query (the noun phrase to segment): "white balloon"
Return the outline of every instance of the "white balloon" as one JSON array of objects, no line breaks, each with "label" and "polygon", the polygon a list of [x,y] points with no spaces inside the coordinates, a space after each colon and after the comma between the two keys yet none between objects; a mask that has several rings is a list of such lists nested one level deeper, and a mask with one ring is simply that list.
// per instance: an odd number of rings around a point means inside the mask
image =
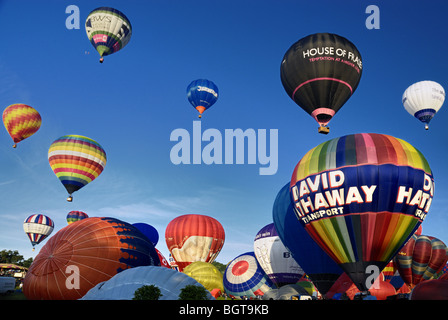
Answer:
[{"label": "white balloon", "polygon": [[445,98],[445,92],[443,87],[438,83],[433,81],[429,81],[421,81],[413,84],[406,89],[402,97],[403,106],[410,114],[418,119],[425,124],[425,128],[428,129],[428,125],[431,120],[443,105]]}]

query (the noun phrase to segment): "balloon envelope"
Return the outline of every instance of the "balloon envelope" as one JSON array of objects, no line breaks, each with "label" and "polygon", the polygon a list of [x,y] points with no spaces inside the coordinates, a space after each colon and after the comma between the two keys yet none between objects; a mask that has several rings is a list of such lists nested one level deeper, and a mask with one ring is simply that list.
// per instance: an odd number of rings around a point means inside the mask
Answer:
[{"label": "balloon envelope", "polygon": [[88,16],[86,20],[85,27],[88,39],[97,51],[101,57],[112,54],[120,50],[127,45],[130,40],[132,33],[132,27],[130,21],[123,13],[116,9],[108,7],[100,7],[93,10]]},{"label": "balloon envelope", "polygon": [[[141,266],[125,270],[110,279],[97,285],[88,291],[80,300],[132,300],[134,296],[135,291],[145,285],[153,285],[159,288],[162,295],[158,300],[178,300],[181,289],[188,285],[203,286],[192,278],[182,273],[170,269],[153,266]],[[215,299],[208,293],[209,301]]]},{"label": "balloon envelope", "polygon": [[24,221],[23,226],[25,232],[28,236],[30,240],[34,251],[34,246],[41,242],[51,234],[54,228],[54,222],[48,217],[44,215],[40,214],[35,214],[30,216]]},{"label": "balloon envelope", "polygon": [[95,141],[87,137],[78,135],[65,135],[54,141],[51,145],[48,152],[48,160],[53,171],[65,188],[69,194],[68,201],[71,201],[72,193],[80,189],[98,177],[102,172],[106,164],[106,154],[103,148]]},{"label": "balloon envelope", "polygon": [[275,288],[275,286],[266,275],[257,261],[254,252],[247,252],[237,257],[230,262],[226,268],[224,274],[223,281],[225,292],[230,295],[237,297],[241,297],[245,296],[249,298],[252,297],[261,296],[271,289]]},{"label": "balloon envelope", "polygon": [[439,83],[432,81],[422,81],[415,83],[408,87],[403,94],[402,99],[403,105],[406,111],[420,121],[425,124],[425,128],[428,129],[428,125],[437,112],[439,111],[443,104],[445,99],[445,92],[443,87]]},{"label": "balloon envelope", "polygon": [[38,131],[41,125],[42,120],[39,112],[30,106],[23,104],[14,104],[7,107],[3,112],[2,118],[5,127],[14,142],[14,146],[15,148],[17,143],[29,137]]},{"label": "balloon envelope", "polygon": [[296,166],[291,179],[291,195],[295,211],[299,220],[311,236],[351,278],[360,290],[366,290],[366,279],[370,274],[366,268],[376,266],[381,271],[417,229],[426,216],[430,207],[434,191],[432,173],[427,161],[418,150],[403,140],[380,134],[356,134],[340,137],[323,143],[309,151]]},{"label": "balloon envelope", "polygon": [[159,238],[159,234],[155,227],[145,223],[134,223],[133,226],[134,226],[142,232],[153,244],[155,246],[157,245]]},{"label": "balloon envelope", "polygon": [[254,252],[258,262],[272,282],[278,287],[288,284],[295,284],[303,277],[304,273],[302,269],[294,259],[292,255],[282,242],[275,228],[274,223],[271,223],[260,229],[255,238],[254,243]]},{"label": "balloon envelope", "polygon": [[165,238],[168,249],[176,262],[180,272],[191,263],[196,261],[213,262],[219,253],[224,244],[225,234],[223,227],[217,220],[209,216],[194,214],[190,214],[180,216],[172,220],[167,226],[165,233]]},{"label": "balloon envelope", "polygon": [[221,272],[214,266],[211,263],[199,261],[196,261],[184,268],[183,273],[191,277],[203,285],[207,290],[211,292],[212,290],[217,288],[221,290],[221,292],[224,291],[223,282],[223,276]]},{"label": "balloon envelope", "polygon": [[91,217],[69,225],[58,231],[42,248],[31,265],[24,280],[23,291],[28,300],[71,300],[80,298],[95,285],[109,279],[118,273],[129,268],[146,265],[160,265],[159,259],[152,243],[133,226],[117,219],[109,218]]},{"label": "balloon envelope", "polygon": [[302,268],[306,274],[317,288],[321,294],[325,294],[328,290],[343,272],[341,268],[330,257],[311,237],[298,220],[293,209],[289,191],[291,183],[287,183],[278,193],[274,202],[273,209],[273,218],[275,227],[282,242],[288,249],[291,253],[293,257]]},{"label": "balloon envelope", "polygon": [[362,62],[360,53],[353,43],[340,35],[325,33],[316,33],[303,38],[292,45],[285,54],[281,64],[281,80],[284,88],[289,97],[319,123],[321,127],[325,126],[352,95],[358,86],[362,73]]},{"label": "balloon envelope", "polygon": [[213,105],[217,101],[219,92],[217,87],[212,81],[205,79],[200,79],[192,81],[188,86],[187,89],[187,96],[188,100],[193,107],[199,112],[199,118],[201,118],[202,113]]},{"label": "balloon envelope", "polygon": [[436,279],[438,280],[433,280],[422,282],[415,286],[411,292],[410,296],[410,300],[448,300],[448,280]]},{"label": "balloon envelope", "polygon": [[85,212],[79,211],[71,211],[67,214],[67,218],[66,219],[68,224],[70,224],[74,222],[82,220],[89,217]]},{"label": "balloon envelope", "polygon": [[401,277],[407,285],[408,285],[412,288],[421,282],[429,280],[435,277],[437,273],[441,271],[447,263],[448,257],[447,246],[440,240],[434,237],[423,235],[414,235],[400,250],[394,259]]}]

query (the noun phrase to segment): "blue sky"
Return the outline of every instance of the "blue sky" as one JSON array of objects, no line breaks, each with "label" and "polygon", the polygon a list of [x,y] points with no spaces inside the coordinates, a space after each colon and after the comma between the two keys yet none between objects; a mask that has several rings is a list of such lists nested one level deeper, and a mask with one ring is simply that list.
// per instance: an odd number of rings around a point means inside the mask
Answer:
[{"label": "blue sky", "polygon": [[[226,231],[226,241],[217,261],[226,263],[240,254],[252,250],[256,233],[272,220],[272,207],[276,194],[290,178],[295,165],[308,150],[327,140],[352,133],[371,132],[388,134],[408,141],[425,155],[433,171],[436,187],[432,207],[423,225],[423,233],[447,241],[448,210],[447,133],[444,126],[448,119],[446,102],[425,132],[423,125],[404,110],[400,99],[406,87],[419,80],[433,80],[448,88],[446,59],[448,31],[445,14],[448,6],[444,1],[409,2],[405,1],[296,1],[289,0],[251,1],[172,1],[134,0],[122,1],[0,0],[0,29],[2,33],[2,46],[0,50],[0,99],[4,109],[12,103],[26,103],[37,109],[43,118],[42,127],[35,135],[12,148],[12,141],[4,128],[0,138],[0,249],[17,250],[26,258],[35,257],[45,241],[34,252],[22,228],[23,220],[33,213],[47,214],[55,221],[55,232],[67,225],[66,216],[69,211],[80,210],[91,216],[111,216],[131,223],[145,222],[155,226],[161,236],[157,248],[168,258],[164,235],[167,223],[179,215],[193,213],[209,215],[220,221]],[[336,33],[351,40],[362,54],[363,74],[358,89],[330,123],[330,135],[317,134],[317,123],[287,96],[280,81],[280,64],[286,50],[299,39],[316,32]],[[170,140],[171,131],[180,128],[192,132],[197,113],[186,100],[186,88],[191,81],[200,78],[208,78],[219,86],[220,95],[216,104],[204,113],[201,129],[215,128],[224,135],[225,129],[278,129],[278,170],[275,175],[259,175],[260,164],[220,165],[174,165],[170,159],[170,150],[177,143]],[[50,168],[47,158],[48,148],[55,139],[66,134],[81,134],[98,141],[106,151],[108,163],[99,178],[74,194],[74,202],[67,203],[65,190]],[[103,65],[85,33],[84,23],[89,12],[99,6],[111,6],[125,13],[132,23],[133,34],[129,44],[120,52],[106,57]],[[376,4],[380,10],[380,29],[366,29],[366,6]],[[80,29],[67,29],[65,8],[74,4],[80,8]]]}]

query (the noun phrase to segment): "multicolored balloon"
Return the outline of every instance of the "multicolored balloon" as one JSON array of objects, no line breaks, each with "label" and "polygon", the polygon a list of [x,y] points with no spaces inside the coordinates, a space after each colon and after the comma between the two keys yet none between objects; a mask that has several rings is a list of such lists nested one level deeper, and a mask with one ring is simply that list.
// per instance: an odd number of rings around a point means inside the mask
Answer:
[{"label": "multicolored balloon", "polygon": [[316,33],[301,39],[292,45],[286,52],[282,61],[280,71],[282,84],[289,97],[320,124],[319,132],[325,134],[329,132],[327,125],[332,118],[354,93],[359,83],[362,73],[363,67],[360,53],[354,44],[342,36],[326,33]]},{"label": "multicolored balloon", "polygon": [[85,212],[79,211],[71,211],[67,214],[67,218],[66,219],[68,224],[70,224],[74,222],[82,220],[89,217]]},{"label": "multicolored balloon", "polygon": [[196,261],[213,262],[223,247],[225,239],[225,233],[221,224],[215,219],[208,216],[196,214],[186,214],[178,217],[172,220],[167,226],[165,233],[165,238],[168,249],[176,262],[180,272],[188,265]]},{"label": "multicolored balloon", "polygon": [[411,289],[421,282],[433,279],[444,267],[448,260],[448,248],[442,241],[434,237],[423,235],[414,235],[409,240],[399,251],[394,260],[402,279]]},{"label": "multicolored balloon", "polygon": [[35,246],[41,242],[51,234],[54,228],[54,222],[48,217],[44,215],[40,214],[33,214],[26,219],[23,224],[24,231],[28,236],[30,240],[33,247],[33,252]]},{"label": "multicolored balloon", "polygon": [[319,291],[324,296],[343,272],[341,268],[330,257],[311,237],[296,217],[290,196],[290,184],[288,181],[281,189],[276,196],[273,207],[273,219],[275,227],[282,242],[288,249],[291,253],[294,259],[300,266]]},{"label": "multicolored balloon", "polygon": [[217,101],[219,92],[217,87],[212,81],[205,79],[199,79],[191,82],[187,88],[187,96],[188,100],[192,105],[199,113],[199,118],[202,118],[202,113],[213,105]]},{"label": "multicolored balloon", "polygon": [[428,213],[434,193],[434,181],[430,167],[424,156],[415,148],[407,142],[387,135],[362,133],[344,136],[323,143],[309,151],[300,161],[295,168],[291,180],[291,198],[298,219],[312,237],[350,277],[362,292],[368,289],[367,278],[372,272],[366,268],[377,267],[380,272],[418,228]]},{"label": "multicolored balloon", "polygon": [[100,63],[104,61],[103,57],[114,53],[120,50],[126,46],[130,40],[132,33],[132,27],[130,21],[123,13],[116,9],[108,7],[100,7],[90,12],[86,20],[85,27],[89,40],[98,52],[100,56]]},{"label": "multicolored balloon", "polygon": [[42,120],[39,112],[30,106],[23,104],[12,104],[5,109],[2,116],[4,125],[9,134],[14,142],[13,148],[17,148],[17,143],[29,137],[37,132],[41,126]]},{"label": "multicolored balloon", "polygon": [[292,255],[282,242],[275,228],[274,223],[271,223],[260,229],[255,237],[254,244],[254,252],[258,262],[272,282],[278,287],[288,284],[295,284],[303,277],[304,272],[297,262],[294,259]]},{"label": "multicolored balloon", "polygon": [[254,252],[247,252],[233,259],[228,265],[224,273],[223,281],[225,292],[230,295],[237,297],[241,297],[245,296],[249,298],[252,297],[261,296],[265,293],[274,288],[275,286],[264,272],[263,270],[257,261]]},{"label": "multicolored balloon", "polygon": [[98,177],[104,169],[106,162],[106,153],[99,143],[87,137],[79,135],[66,135],[59,138],[52,143],[48,152],[48,157],[51,168],[64,186],[69,194],[67,201],[73,201],[72,193],[80,189]]},{"label": "multicolored balloon", "polygon": [[407,112],[425,124],[425,129],[429,130],[429,123],[442,106],[445,99],[445,92],[443,87],[439,83],[432,81],[422,81],[415,83],[408,87],[403,94],[402,99],[403,105]]},{"label": "multicolored balloon", "polygon": [[23,291],[28,300],[72,300],[81,298],[93,287],[97,284],[107,280],[124,270],[135,267],[152,265],[160,266],[160,261],[153,245],[141,232],[130,224],[114,218],[91,217],[69,225],[58,231],[42,248],[34,260],[27,273],[23,285]]}]

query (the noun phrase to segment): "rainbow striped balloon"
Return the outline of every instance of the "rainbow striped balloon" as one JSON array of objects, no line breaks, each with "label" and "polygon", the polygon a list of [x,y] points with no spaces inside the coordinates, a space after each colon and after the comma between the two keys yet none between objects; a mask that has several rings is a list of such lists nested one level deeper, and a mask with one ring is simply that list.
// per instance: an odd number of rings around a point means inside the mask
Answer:
[{"label": "rainbow striped balloon", "polygon": [[104,169],[106,162],[106,154],[103,148],[95,141],[82,135],[65,135],[54,141],[51,145],[48,152],[48,157],[51,168],[69,193],[68,201],[72,201],[72,193],[80,189],[98,177]]},{"label": "rainbow striped balloon", "polygon": [[340,137],[323,143],[309,151],[296,166],[291,179],[290,188],[291,197],[297,217],[311,236],[351,278],[360,290],[367,290],[366,278],[372,274],[366,269],[374,265],[381,271],[418,228],[428,212],[433,197],[434,183],[431,170],[427,161],[419,151],[407,142],[387,135],[362,133]]},{"label": "rainbow striped balloon", "polygon": [[23,104],[12,104],[5,109],[2,116],[5,127],[15,144],[13,145],[14,149],[17,145],[17,143],[29,137],[38,131],[41,125],[42,120],[39,112],[30,106]]}]

